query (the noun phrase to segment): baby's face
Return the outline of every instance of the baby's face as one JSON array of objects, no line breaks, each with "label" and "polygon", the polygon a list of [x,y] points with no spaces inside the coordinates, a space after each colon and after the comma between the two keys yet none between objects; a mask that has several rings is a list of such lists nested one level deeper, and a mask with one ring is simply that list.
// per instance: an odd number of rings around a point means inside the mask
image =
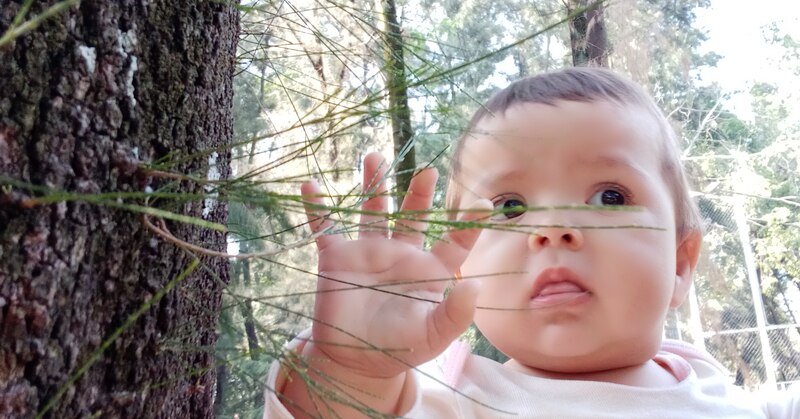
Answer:
[{"label": "baby's face", "polygon": [[[464,277],[483,275],[478,306],[511,310],[478,309],[475,320],[484,335],[501,351],[524,365],[549,371],[568,372],[598,371],[643,363],[654,356],[660,344],[664,320],[669,307],[679,304],[688,279],[676,273],[676,238],[673,200],[662,177],[656,122],[644,111],[634,108],[622,108],[605,102],[585,103],[560,101],[555,107],[542,104],[516,104],[503,115],[487,118],[476,129],[477,133],[464,144],[459,181],[462,188],[461,208],[482,197],[491,200],[497,208],[506,208],[509,212],[492,217],[498,228],[483,230],[461,270]],[[633,210],[571,209],[537,211],[529,207],[585,204],[628,207]],[[529,211],[513,211],[516,206],[528,206]]]}]

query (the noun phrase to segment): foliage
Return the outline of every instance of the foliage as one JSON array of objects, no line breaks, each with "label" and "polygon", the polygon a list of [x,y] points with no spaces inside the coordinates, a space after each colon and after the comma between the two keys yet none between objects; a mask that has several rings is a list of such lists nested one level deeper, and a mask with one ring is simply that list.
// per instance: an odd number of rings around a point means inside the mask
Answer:
[{"label": "foliage", "polygon": [[[763,82],[753,87],[755,119],[747,122],[725,108],[726,97],[719,86],[698,84],[692,69],[714,65],[720,57],[712,52],[701,56],[696,51],[706,36],[695,25],[695,9],[708,6],[708,0],[631,2],[622,0],[608,5],[612,65],[648,86],[682,132],[687,165],[697,187],[701,211],[708,224],[705,259],[697,283],[702,333],[691,325],[689,308],[682,309],[670,326],[683,336],[702,343],[737,374],[740,385],[757,386],[766,374],[755,334],[719,335],[713,332],[755,326],[742,245],[729,198],[746,193],[751,222],[751,248],[756,252],[769,324],[796,323],[786,291],[798,285],[797,199],[797,147],[779,123],[788,119],[786,105],[776,98],[776,87]],[[357,166],[367,146],[388,150],[389,138],[385,85],[381,77],[382,59],[380,12],[372,3],[357,1],[348,4],[256,3],[246,11],[248,25],[242,33],[242,71],[237,82],[237,129],[242,147],[239,174],[284,197],[296,193],[297,181],[315,176],[338,198],[330,204],[339,211],[342,228],[351,229],[353,210],[361,197],[354,196],[349,168]],[[457,137],[470,114],[500,86],[518,77],[567,65],[569,57],[565,12],[562,2],[517,0],[512,2],[408,0],[401,8],[405,59],[419,167],[434,164],[443,175],[447,173],[449,144]],[[269,342],[258,362],[232,352],[227,361],[232,370],[261,372],[269,359],[280,356],[281,345],[298,331],[298,325],[308,323],[313,292],[313,257],[308,249],[300,249],[294,254],[252,265],[269,280],[236,292],[253,298],[261,342]],[[269,218],[283,217],[281,223],[256,227],[251,236],[278,240],[295,226],[302,226],[297,207],[279,199],[268,206]],[[787,360],[796,359],[798,351],[792,328],[770,334],[784,380],[797,379],[798,373]],[[246,354],[242,315],[234,311],[227,319],[232,326],[226,342]],[[259,399],[261,390],[254,376],[231,378],[238,395],[249,394],[248,400]],[[479,354],[503,359],[474,328],[465,337]],[[548,27],[546,31],[512,47],[515,41]],[[235,399],[229,399],[226,413],[238,412]],[[741,189],[743,176],[755,185],[753,189]],[[790,49],[792,40],[775,35]],[[442,232],[434,226],[429,242]],[[441,207],[444,194],[438,194],[436,200]],[[432,219],[444,219],[444,213],[436,213]]]}]

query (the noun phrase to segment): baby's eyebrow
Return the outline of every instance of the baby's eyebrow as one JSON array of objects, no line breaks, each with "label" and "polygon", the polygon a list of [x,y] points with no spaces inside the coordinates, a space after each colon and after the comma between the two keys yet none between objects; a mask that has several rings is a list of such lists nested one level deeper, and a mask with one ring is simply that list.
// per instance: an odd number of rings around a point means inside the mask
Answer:
[{"label": "baby's eyebrow", "polygon": [[[641,177],[647,178],[648,174],[636,161],[622,154],[604,153],[606,154],[595,154],[578,156],[570,165],[576,168],[588,168],[594,170],[599,168],[608,169],[620,169],[630,171]],[[529,171],[519,168],[506,168],[494,171],[490,169],[480,175],[477,185],[480,188],[484,188],[490,185],[503,183],[509,181],[517,180],[526,176]]]},{"label": "baby's eyebrow", "polygon": [[491,184],[501,183],[507,181],[511,180],[518,179],[526,174],[526,170],[512,169],[507,170],[503,170],[495,172],[487,171],[484,175],[480,177],[478,184],[481,188]]},{"label": "baby's eyebrow", "polygon": [[627,169],[633,171],[642,176],[646,176],[646,172],[634,161],[626,156],[614,154],[601,154],[599,155],[582,156],[576,159],[575,164],[577,166],[589,167],[620,168]]}]

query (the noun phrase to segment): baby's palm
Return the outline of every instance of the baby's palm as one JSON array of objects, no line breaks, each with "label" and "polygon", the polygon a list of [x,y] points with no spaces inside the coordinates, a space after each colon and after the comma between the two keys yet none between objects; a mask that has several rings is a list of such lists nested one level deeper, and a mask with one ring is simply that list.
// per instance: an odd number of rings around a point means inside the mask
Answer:
[{"label": "baby's palm", "polygon": [[[429,209],[437,175],[433,169],[420,172],[413,180],[400,210],[408,215],[395,223],[393,232],[389,231],[384,215],[387,210],[387,198],[378,166],[382,163],[379,154],[370,154],[365,160],[364,180],[365,191],[374,195],[364,203],[358,239],[350,240],[339,234],[322,235],[316,240],[319,251],[319,272],[312,338],[313,344],[334,361],[361,375],[376,377],[391,377],[431,359],[437,355],[469,325],[474,309],[475,289],[473,284],[463,284],[456,287],[444,303],[440,304],[448,280],[461,263],[478,234],[476,229],[459,230],[450,234],[428,251],[423,250],[425,223],[423,214]],[[321,203],[318,186],[314,183],[303,185],[303,193],[308,203],[307,210],[313,231],[320,231],[333,225],[316,206]],[[476,213],[466,213],[466,218],[476,218]]]}]

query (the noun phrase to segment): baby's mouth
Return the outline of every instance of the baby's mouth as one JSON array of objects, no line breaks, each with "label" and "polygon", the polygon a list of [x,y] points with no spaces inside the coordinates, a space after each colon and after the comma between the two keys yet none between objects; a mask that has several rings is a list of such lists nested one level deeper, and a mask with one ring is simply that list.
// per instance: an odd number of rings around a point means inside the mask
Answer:
[{"label": "baby's mouth", "polygon": [[591,294],[581,283],[580,278],[573,272],[567,268],[551,268],[544,271],[535,279],[531,300],[534,305],[542,308],[571,302],[582,297],[587,297]]},{"label": "baby's mouth", "polygon": [[556,282],[550,283],[544,286],[534,298],[538,298],[561,294],[569,293],[573,293],[586,292],[583,288],[577,284],[567,281],[562,281],[560,282]]}]

